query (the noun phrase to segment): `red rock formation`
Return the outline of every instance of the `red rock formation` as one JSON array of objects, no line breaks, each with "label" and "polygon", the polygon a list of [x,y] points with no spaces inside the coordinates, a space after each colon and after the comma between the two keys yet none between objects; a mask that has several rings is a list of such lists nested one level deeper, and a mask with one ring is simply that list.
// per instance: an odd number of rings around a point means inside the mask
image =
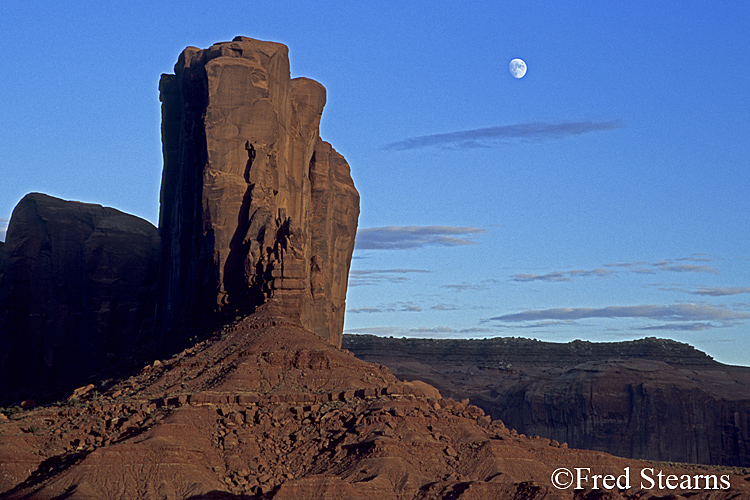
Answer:
[{"label": "red rock formation", "polygon": [[153,325],[159,242],[156,228],[146,221],[111,208],[57,199],[46,195],[34,193],[23,198],[15,208],[9,226],[0,267],[0,402],[51,396],[67,391],[87,381],[88,377],[128,355],[143,342]]},{"label": "red rock formation", "polygon": [[282,302],[289,316],[335,345],[340,345],[348,273],[359,210],[359,197],[351,179],[347,162],[317,135],[325,98],[325,88],[306,78],[291,79],[286,46],[240,37],[231,42],[219,43],[205,50],[189,47],[181,54],[173,75],[163,75],[160,85],[163,117],[162,129],[165,162],[162,186],[160,225],[163,248],[162,272],[164,324],[172,331],[247,312],[270,299]]},{"label": "red rock formation", "polygon": [[750,466],[750,368],[723,365],[686,344],[660,339],[646,339],[630,342],[607,343],[575,342],[560,344],[513,338],[470,340],[395,339],[346,335],[343,345],[365,360],[385,364],[399,377],[423,379],[438,387],[442,393],[457,398],[468,398],[491,415],[522,432],[567,442],[574,447],[607,451],[616,455],[642,459],[742,466]]}]

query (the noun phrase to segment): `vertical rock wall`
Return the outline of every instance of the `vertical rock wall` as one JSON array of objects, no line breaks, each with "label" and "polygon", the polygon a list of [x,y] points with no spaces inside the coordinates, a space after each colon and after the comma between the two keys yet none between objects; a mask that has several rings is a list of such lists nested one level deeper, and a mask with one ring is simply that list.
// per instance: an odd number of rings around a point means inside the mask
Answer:
[{"label": "vertical rock wall", "polygon": [[325,102],[325,88],[306,78],[291,79],[287,49],[284,45],[238,37],[233,42],[219,43],[203,51],[189,46],[180,56],[173,75],[163,75],[161,83],[163,151],[165,160],[161,197],[160,232],[162,239],[162,317],[166,329],[175,332],[250,312],[265,302],[276,302],[285,314],[335,345],[340,345],[348,273],[359,211],[359,197],[344,159],[319,137],[318,127]]}]

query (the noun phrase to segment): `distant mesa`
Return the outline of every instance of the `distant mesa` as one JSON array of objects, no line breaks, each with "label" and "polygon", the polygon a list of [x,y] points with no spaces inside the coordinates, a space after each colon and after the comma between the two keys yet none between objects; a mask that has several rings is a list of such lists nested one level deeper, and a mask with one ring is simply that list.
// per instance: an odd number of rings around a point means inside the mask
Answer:
[{"label": "distant mesa", "polygon": [[345,335],[343,345],[361,359],[385,365],[399,378],[424,380],[438,388],[442,394],[459,399],[468,398],[494,418],[521,432],[567,442],[573,447],[598,450],[630,458],[750,467],[750,368],[721,364],[689,345],[669,340],[650,338],[626,342],[598,343],[587,342],[553,343],[520,338],[499,338],[479,340],[444,340],[380,338],[369,335]]}]

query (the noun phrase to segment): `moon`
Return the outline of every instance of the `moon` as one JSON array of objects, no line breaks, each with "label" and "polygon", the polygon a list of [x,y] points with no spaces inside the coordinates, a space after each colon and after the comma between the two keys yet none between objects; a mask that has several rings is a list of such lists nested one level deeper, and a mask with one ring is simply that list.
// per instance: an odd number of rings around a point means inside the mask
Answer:
[{"label": "moon", "polygon": [[527,64],[521,59],[518,58],[511,60],[509,66],[509,70],[511,74],[514,78],[519,79],[523,77],[526,73],[527,69]]}]

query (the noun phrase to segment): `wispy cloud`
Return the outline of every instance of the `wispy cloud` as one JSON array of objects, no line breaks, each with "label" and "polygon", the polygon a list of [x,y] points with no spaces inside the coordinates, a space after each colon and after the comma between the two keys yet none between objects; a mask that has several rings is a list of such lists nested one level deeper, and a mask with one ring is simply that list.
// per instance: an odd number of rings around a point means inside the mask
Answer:
[{"label": "wispy cloud", "polygon": [[637,261],[606,264],[602,267],[610,268],[614,267],[623,269],[633,273],[644,274],[655,274],[660,271],[668,272],[689,273],[703,273],[718,274],[718,268],[707,264],[684,264],[680,263],[685,261],[706,263],[714,261],[711,257],[704,254],[694,254],[693,256],[674,259],[667,259],[655,262]]},{"label": "wispy cloud", "polygon": [[710,296],[729,296],[734,295],[745,294],[750,293],[750,287],[704,287],[693,291],[687,292],[695,295]]},{"label": "wispy cloud", "polygon": [[699,262],[711,262],[712,259],[702,254],[697,254],[693,256],[675,259],[669,259],[656,262],[636,261],[605,264],[598,268],[586,270],[554,271],[542,274],[530,273],[518,273],[510,276],[512,281],[521,282],[532,282],[536,281],[553,282],[567,282],[577,278],[596,277],[601,278],[613,276],[620,272],[643,274],[655,274],[659,272],[704,273],[718,274],[718,270],[714,267],[706,264],[685,264],[684,261]]},{"label": "wispy cloud", "polygon": [[544,123],[525,123],[484,128],[429,135],[412,137],[385,145],[384,150],[408,150],[432,147],[447,147],[459,149],[470,149],[491,147],[518,141],[542,141],[554,139],[561,139],[598,131],[614,130],[622,127],[621,121],[615,120],[603,122],[584,121],[574,122]]},{"label": "wispy cloud", "polygon": [[379,336],[407,337],[414,338],[457,338],[468,337],[475,334],[479,337],[485,336],[490,333],[496,333],[496,330],[488,328],[476,327],[460,329],[455,329],[443,326],[437,327],[422,327],[409,329],[400,327],[372,327],[347,329],[343,332],[346,334],[367,334]]},{"label": "wispy cloud", "polygon": [[488,318],[493,321],[514,322],[550,320],[578,320],[592,318],[642,318],[669,321],[733,321],[750,318],[750,314],[733,311],[725,308],[691,303],[684,304],[658,305],[610,306],[602,308],[559,308],[535,310],[530,310]]},{"label": "wispy cloud", "polygon": [[540,275],[532,273],[530,274],[516,274],[511,276],[511,280],[519,282],[544,281],[551,282],[570,281],[574,278],[581,277],[608,277],[616,272],[601,268],[596,269],[586,270],[556,271]]},{"label": "wispy cloud", "polygon": [[449,284],[441,285],[442,288],[446,288],[455,291],[478,291],[487,290],[490,284],[499,282],[495,279],[484,279],[479,284],[473,283],[464,282],[456,284]]},{"label": "wispy cloud", "polygon": [[718,274],[718,270],[714,266],[702,265],[674,264],[666,262],[664,263],[656,263],[655,266],[659,271],[676,272],[707,273]]},{"label": "wispy cloud", "polygon": [[709,254],[699,253],[695,253],[690,256],[676,259],[674,260],[678,261],[682,261],[703,262],[710,262],[716,259]]},{"label": "wispy cloud", "polygon": [[441,226],[389,226],[385,227],[366,228],[358,230],[356,238],[355,248],[362,250],[414,249],[432,245],[447,246],[460,246],[477,244],[472,238],[479,234],[483,233],[486,229],[471,227]]},{"label": "wispy cloud", "polygon": [[374,285],[384,283],[403,283],[410,279],[404,275],[415,273],[419,274],[430,273],[431,271],[419,269],[367,269],[365,270],[351,270],[349,276],[349,286],[357,286]]},{"label": "wispy cloud", "polygon": [[461,308],[454,304],[450,304],[440,303],[434,305],[430,307],[430,309],[438,311],[451,311],[460,310]]},{"label": "wispy cloud", "polygon": [[658,325],[643,327],[638,330],[644,331],[701,331],[716,328],[716,325],[706,322],[696,322],[692,323],[675,323]]},{"label": "wispy cloud", "polygon": [[418,312],[422,311],[422,307],[411,302],[399,302],[396,303],[381,305],[374,307],[369,307],[351,308],[346,311],[349,313],[357,314],[362,313],[375,313],[398,312]]},{"label": "wispy cloud", "polygon": [[10,219],[4,218],[0,218],[0,239],[1,241],[5,241],[9,220]]},{"label": "wispy cloud", "polygon": [[[520,329],[542,329],[574,326],[578,331],[584,327],[575,321],[571,320],[543,320],[536,322],[527,322],[523,324],[506,324],[508,323],[503,324],[493,325],[495,327],[500,328],[517,330]],[[483,320],[482,323],[485,323],[490,320]]]}]

